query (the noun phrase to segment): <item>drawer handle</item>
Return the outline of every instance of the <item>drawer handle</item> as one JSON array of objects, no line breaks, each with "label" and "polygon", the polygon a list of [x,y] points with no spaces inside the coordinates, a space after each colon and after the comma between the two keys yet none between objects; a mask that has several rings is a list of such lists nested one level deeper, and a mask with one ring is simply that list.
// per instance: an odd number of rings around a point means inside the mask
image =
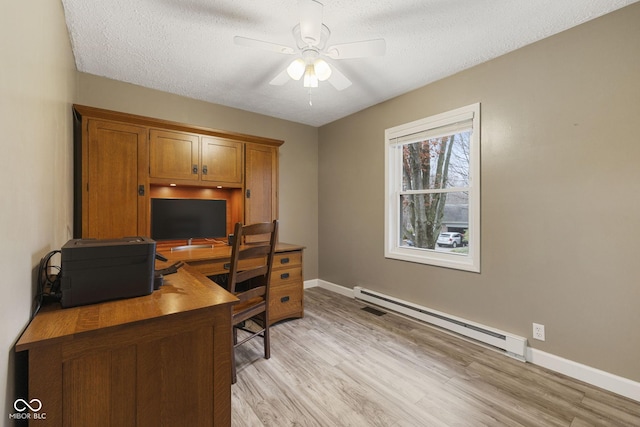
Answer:
[{"label": "drawer handle", "polygon": [[283,297],[279,300],[283,303],[288,302],[290,298],[289,296],[284,296],[286,297]]},{"label": "drawer handle", "polygon": [[281,279],[288,279],[290,276],[290,274],[288,273],[284,273],[280,275]]},{"label": "drawer handle", "polygon": [[291,261],[290,260],[287,256],[286,258],[282,258],[280,262],[282,263],[280,264],[287,264]]},{"label": "drawer handle", "polygon": [[230,263],[225,263],[223,266],[224,269],[229,270],[230,268]]}]

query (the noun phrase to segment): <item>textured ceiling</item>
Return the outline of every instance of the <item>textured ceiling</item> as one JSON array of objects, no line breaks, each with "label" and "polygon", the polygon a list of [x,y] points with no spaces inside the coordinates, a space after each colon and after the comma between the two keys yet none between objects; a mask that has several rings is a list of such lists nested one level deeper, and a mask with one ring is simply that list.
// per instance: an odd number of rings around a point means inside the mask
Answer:
[{"label": "textured ceiling", "polygon": [[320,126],[582,23],[637,1],[631,0],[324,0],[323,21],[331,30],[329,45],[379,38],[386,39],[386,55],[366,58],[326,60],[354,83],[340,92],[325,81],[310,92],[298,81],[290,81],[281,87],[268,84],[296,57],[234,44],[235,35],[296,47],[291,30],[299,21],[296,0],[62,0],[77,67],[80,71],[167,92],[315,126]]}]

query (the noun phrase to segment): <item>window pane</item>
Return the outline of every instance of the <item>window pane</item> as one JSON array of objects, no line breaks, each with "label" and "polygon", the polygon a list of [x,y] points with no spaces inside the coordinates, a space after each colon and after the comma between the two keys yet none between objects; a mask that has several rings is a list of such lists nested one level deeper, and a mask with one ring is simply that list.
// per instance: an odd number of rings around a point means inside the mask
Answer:
[{"label": "window pane", "polygon": [[402,191],[412,190],[438,189],[469,186],[469,152],[471,130],[454,134],[403,145],[402,150],[403,157],[402,174]]},{"label": "window pane", "polygon": [[[444,192],[440,193],[420,194],[400,195],[400,246],[467,254],[469,218],[468,192]],[[448,236],[442,236],[445,232]]]}]

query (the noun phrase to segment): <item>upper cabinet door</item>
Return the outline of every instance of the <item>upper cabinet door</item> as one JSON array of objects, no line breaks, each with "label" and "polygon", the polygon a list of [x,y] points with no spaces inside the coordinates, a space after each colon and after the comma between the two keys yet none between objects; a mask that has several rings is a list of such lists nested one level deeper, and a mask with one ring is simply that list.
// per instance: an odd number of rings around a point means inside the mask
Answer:
[{"label": "upper cabinet door", "polygon": [[149,175],[153,178],[160,178],[182,180],[198,180],[201,175],[201,169],[199,161],[199,139],[198,135],[180,132],[150,129],[149,151],[150,155],[149,159]]},{"label": "upper cabinet door", "polygon": [[242,184],[243,180],[243,143],[224,139],[206,136],[201,136],[201,179],[205,181],[235,184]]},{"label": "upper cabinet door", "polygon": [[117,238],[128,236],[146,235],[147,227],[148,196],[146,192],[146,171],[144,167],[147,151],[146,128],[107,121],[89,120],[87,128],[88,134],[83,143],[82,188],[82,237],[102,239]]},{"label": "upper cabinet door", "polygon": [[275,147],[250,144],[246,144],[245,190],[245,223],[249,224],[259,222],[269,222],[278,218],[278,200],[277,196],[278,182],[278,165],[277,148]]}]

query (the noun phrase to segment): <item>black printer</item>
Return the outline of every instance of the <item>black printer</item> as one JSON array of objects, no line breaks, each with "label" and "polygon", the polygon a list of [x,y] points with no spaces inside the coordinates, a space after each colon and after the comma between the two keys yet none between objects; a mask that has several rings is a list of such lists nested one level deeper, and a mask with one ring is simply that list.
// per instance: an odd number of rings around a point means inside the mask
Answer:
[{"label": "black printer", "polygon": [[154,269],[156,245],[155,241],[145,237],[127,237],[119,239],[74,239],[67,242],[61,249],[61,306],[65,308],[95,303],[104,301],[141,296],[151,294],[154,288]]}]

